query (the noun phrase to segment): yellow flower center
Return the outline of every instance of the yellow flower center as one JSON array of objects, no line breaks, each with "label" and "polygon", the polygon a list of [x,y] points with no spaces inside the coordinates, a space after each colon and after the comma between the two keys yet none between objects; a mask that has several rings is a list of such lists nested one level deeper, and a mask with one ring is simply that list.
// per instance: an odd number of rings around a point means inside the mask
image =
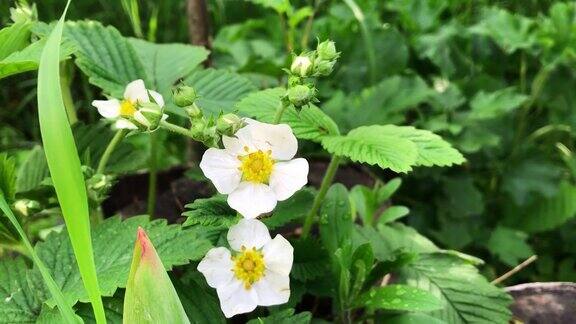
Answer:
[{"label": "yellow flower center", "polygon": [[233,271],[237,279],[243,282],[245,289],[251,289],[252,284],[260,280],[264,275],[265,266],[263,256],[261,252],[256,250],[255,248],[249,249],[242,247],[242,250],[240,254],[232,258],[234,263]]},{"label": "yellow flower center", "polygon": [[[271,157],[271,151],[264,152],[260,150],[257,151],[244,156],[238,156],[238,159],[242,162],[239,168],[243,175],[243,179],[247,181],[259,183],[268,183],[271,174],[274,166],[274,161]],[[248,151],[247,147],[243,148]]]},{"label": "yellow flower center", "polygon": [[132,117],[136,111],[137,110],[135,105],[131,102],[128,100],[122,100],[120,104],[120,115],[124,117]]}]

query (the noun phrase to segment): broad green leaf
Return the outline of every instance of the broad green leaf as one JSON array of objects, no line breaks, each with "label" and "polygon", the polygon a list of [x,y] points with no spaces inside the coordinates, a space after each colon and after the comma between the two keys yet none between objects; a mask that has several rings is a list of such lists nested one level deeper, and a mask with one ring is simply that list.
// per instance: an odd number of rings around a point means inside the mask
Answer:
[{"label": "broad green leaf", "polygon": [[391,197],[399,188],[402,184],[402,179],[400,178],[395,178],[390,180],[377,191],[377,198],[380,203],[384,202],[391,198]]},{"label": "broad green leaf", "polygon": [[[4,78],[8,76],[38,69],[41,55],[46,42],[45,38],[31,44],[20,51],[12,53],[7,57],[0,61],[0,79]],[[63,60],[69,57],[73,53],[74,49],[69,42],[64,42],[61,47],[60,59]]]},{"label": "broad green leaf", "polygon": [[506,223],[508,226],[520,229],[530,233],[534,233],[546,231],[553,229],[563,224],[576,216],[576,186],[564,181],[560,183],[558,191],[555,195],[549,198],[545,197],[539,199],[521,208],[511,205],[506,212],[507,218]]},{"label": "broad green leaf", "polygon": [[32,22],[19,22],[7,27],[0,30],[0,61],[7,57],[11,54],[19,51],[25,48],[30,42]]},{"label": "broad green leaf", "polygon": [[208,69],[206,70],[198,70],[193,73],[182,82],[185,84],[194,87],[199,97],[198,104],[204,111],[208,115],[212,115],[217,116],[221,112],[227,113],[234,112],[234,105],[241,99],[250,93],[256,91],[255,85],[248,79],[238,74],[224,70]]},{"label": "broad green leaf", "polygon": [[429,29],[437,26],[440,22],[440,17],[443,11],[447,8],[448,2],[440,0],[431,0],[423,2],[416,0],[394,0],[386,3],[386,7],[391,10],[396,11],[400,14],[402,22],[407,29],[419,31]]},{"label": "broad green leaf", "polygon": [[130,82],[137,79],[143,79],[148,87],[151,87],[151,81],[143,64],[130,42],[125,38],[112,26],[105,27],[101,23],[93,21],[80,21],[76,22],[67,22],[64,37],[73,43],[76,48],[76,64],[89,78],[90,83],[103,89],[105,93],[117,98],[122,98],[125,87]]},{"label": "broad green leaf", "polygon": [[[167,225],[165,220],[158,220],[150,221],[147,216],[136,216],[123,221],[118,217],[109,218],[95,228],[93,232],[96,270],[100,279],[100,291],[103,296],[112,296],[117,289],[125,287],[128,278],[133,249],[134,234],[139,226],[145,229],[155,246],[166,269],[170,270],[173,266],[186,264],[191,260],[200,260],[211,246],[209,241],[201,236],[199,232],[194,230],[184,230],[178,225]],[[61,287],[68,300],[73,302],[80,301],[85,303],[88,299],[86,293],[82,286],[79,274],[76,269],[74,257],[66,236],[66,230],[61,233],[53,233],[48,236],[45,242],[38,243],[36,248],[41,258],[49,267],[56,281]]]},{"label": "broad green leaf", "polygon": [[139,56],[146,70],[151,82],[150,87],[162,94],[168,106],[173,112],[178,113],[184,116],[184,111],[176,106],[172,105],[172,86],[179,80],[186,77],[204,61],[208,56],[209,52],[203,47],[180,44],[156,44],[138,39],[128,39]]},{"label": "broad green leaf", "polygon": [[302,219],[312,207],[314,196],[314,194],[309,190],[304,189],[297,192],[291,197],[285,201],[279,202],[274,211],[272,216],[262,220],[268,228],[268,229],[273,230]]},{"label": "broad green leaf", "polygon": [[519,264],[520,262],[534,254],[531,246],[525,241],[529,238],[527,234],[517,230],[501,226],[499,226],[492,232],[487,244],[487,248],[503,262],[509,266],[513,267]]},{"label": "broad green leaf", "polygon": [[139,227],[129,275],[124,298],[123,323],[127,324],[134,323],[146,323],[153,324],[163,322],[178,324],[181,323],[190,323],[184,310],[177,293],[152,243],[143,229]]},{"label": "broad green leaf", "polygon": [[336,96],[322,107],[329,115],[333,117],[344,130],[349,130],[356,127],[368,125],[382,124],[402,122],[404,119],[404,114],[407,109],[413,108],[424,102],[430,95],[434,93],[420,77],[414,77],[392,76],[371,87],[364,89],[360,94],[351,96]]},{"label": "broad green leaf", "polygon": [[289,0],[247,0],[254,3],[260,5],[265,8],[270,8],[276,11],[276,12],[280,14],[284,13],[290,9],[291,9],[291,6]]},{"label": "broad green leaf", "polygon": [[216,324],[225,324],[226,320],[220,308],[220,304],[218,298],[214,289],[208,286],[205,279],[195,268],[190,268],[183,276],[174,282],[177,291],[183,306],[191,322],[195,324],[213,323]]},{"label": "broad green leaf", "polygon": [[324,275],[329,269],[328,265],[330,261],[326,250],[319,241],[312,238],[305,238],[307,239],[302,239],[292,242],[294,249],[294,261],[291,273],[291,277],[302,282],[310,281],[318,278]]},{"label": "broad green leaf", "polygon": [[36,146],[29,152],[27,157],[23,164],[19,167],[16,182],[16,192],[25,192],[37,188],[41,183],[45,179],[50,176],[44,151],[41,146]]},{"label": "broad green leaf", "polygon": [[93,307],[98,324],[106,323],[94,261],[92,246],[88,205],[86,189],[80,163],[62,96],[60,85],[60,46],[66,10],[64,13],[48,37],[40,59],[37,94],[38,100],[38,114],[43,144],[51,176],[65,221],[69,231],[69,238],[72,244],[78,267],[82,276],[82,290],[86,289]]},{"label": "broad green leaf", "polygon": [[294,309],[287,309],[271,314],[270,316],[262,318],[262,317],[248,321],[247,324],[307,324],[311,323],[312,315],[310,312],[304,312],[296,314]]},{"label": "broad green leaf", "polygon": [[42,306],[42,302],[46,297],[47,292],[41,281],[29,280],[28,273],[28,268],[23,258],[10,259],[5,257],[0,262],[0,301],[0,323],[4,324],[15,323],[34,323],[40,312]]},{"label": "broad green leaf", "polygon": [[535,156],[524,159],[515,163],[510,163],[505,172],[506,176],[502,181],[502,190],[510,195],[516,204],[520,206],[524,206],[532,200],[541,196],[548,198],[552,198],[558,191],[558,184],[561,178],[564,169],[557,164],[549,160],[540,158]]},{"label": "broad green leaf", "polygon": [[516,13],[511,13],[504,9],[493,7],[483,9],[483,19],[476,25],[470,28],[471,32],[492,38],[503,50],[510,54],[519,49],[527,49],[533,46],[536,40],[533,30],[535,23],[532,19],[522,16]]},{"label": "broad green leaf", "polygon": [[[104,308],[108,324],[122,324],[123,299],[119,297],[109,297],[103,299]],[[34,324],[57,324],[62,323],[61,315],[53,309],[51,309],[48,305],[44,304],[41,312]],[[84,323],[91,324],[96,322],[90,304],[86,303],[79,303],[75,305],[76,313],[79,316],[84,320]]]},{"label": "broad green leaf", "polygon": [[392,223],[385,225],[378,225],[377,228],[356,226],[352,238],[355,246],[359,246],[363,244],[370,243],[373,249],[375,257],[379,260],[384,261],[394,256],[394,252],[399,250],[416,253],[431,253],[439,250],[432,241],[418,233],[416,230],[401,223]]},{"label": "broad green leaf", "polygon": [[334,184],[328,191],[319,212],[320,222],[319,220],[320,236],[322,241],[329,253],[333,253],[347,242],[348,242],[352,234],[353,225],[350,202],[348,196],[348,190],[341,184]]},{"label": "broad green leaf", "polygon": [[322,141],[323,147],[329,152],[336,155],[345,156],[356,162],[361,162],[379,166],[384,169],[388,168],[396,172],[407,172],[412,170],[412,166],[416,164],[418,157],[418,148],[416,144],[408,139],[403,138],[391,132],[383,126],[364,126],[353,130],[345,136],[334,136],[324,137]]},{"label": "broad green leaf", "polygon": [[377,309],[399,311],[422,312],[427,312],[437,310],[443,308],[443,304],[433,293],[417,288],[409,286],[398,284],[374,288],[359,297],[356,301],[356,305],[361,307],[364,306],[370,309]]},{"label": "broad green leaf", "polygon": [[[70,304],[67,303],[63,294],[54,280],[46,266],[37,253],[28,239],[26,234],[8,205],[3,193],[0,189],[0,210],[7,216],[19,235],[28,253],[31,257],[40,274],[42,280],[47,287],[50,294],[54,299],[59,311],[61,314],[65,323],[71,324],[75,324],[80,322],[72,309]],[[10,284],[10,295],[4,299],[4,303],[10,303],[14,293],[21,292],[32,296],[23,296],[27,301],[29,297],[32,303],[27,306],[31,308],[37,301],[36,297],[39,292],[32,292],[32,289],[25,290],[30,287],[30,283],[26,283],[20,280]],[[18,277],[22,278],[25,274],[20,270],[21,266],[15,265],[16,269],[11,267],[11,271],[16,271]],[[0,305],[0,314],[3,312],[10,312],[2,309]],[[16,288],[17,284],[23,284],[23,286]],[[12,315],[7,315],[9,322]],[[17,313],[22,310],[21,308],[15,311]],[[15,305],[18,300],[15,300],[14,303]],[[0,277],[0,282],[2,281]]]},{"label": "broad green leaf", "polygon": [[[298,113],[293,107],[287,107],[282,116],[281,122],[291,126],[295,135],[299,138],[319,142],[324,136],[331,135],[339,135],[338,127],[334,121],[317,107],[312,105],[303,107]],[[282,106],[281,98],[285,93],[285,89],[281,88],[274,88],[257,92],[249,95],[240,101],[236,107],[241,113],[249,117],[253,117],[263,122],[269,123],[273,123],[278,108]]]},{"label": "broad green leaf", "polygon": [[511,112],[512,111],[517,108],[528,99],[528,96],[518,93],[514,87],[510,87],[490,93],[488,93],[481,91],[473,97],[470,103],[471,109],[470,118],[479,120],[484,119],[488,119],[500,117]]},{"label": "broad green leaf", "polygon": [[203,199],[197,199],[192,203],[186,205],[185,208],[189,209],[181,215],[187,218],[182,226],[202,225],[210,227],[226,229],[237,223],[240,219],[236,212],[229,206],[224,196],[214,196],[214,197]]},{"label": "broad green leaf", "polygon": [[430,315],[437,317],[449,323],[507,323],[512,314],[508,308],[512,300],[504,291],[491,284],[479,274],[477,269],[465,261],[455,256],[435,253],[437,254],[422,254],[418,260],[407,265],[399,273],[401,282],[430,292],[439,298],[445,306],[443,310],[431,312]]}]

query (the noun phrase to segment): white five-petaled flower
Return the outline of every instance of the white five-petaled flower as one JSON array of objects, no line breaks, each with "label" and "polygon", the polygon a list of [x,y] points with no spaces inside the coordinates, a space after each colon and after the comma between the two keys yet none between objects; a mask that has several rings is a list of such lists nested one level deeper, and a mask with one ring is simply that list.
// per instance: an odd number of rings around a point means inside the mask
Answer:
[{"label": "white five-petaled flower", "polygon": [[[149,122],[138,108],[138,104],[146,103],[150,102],[150,95],[159,107],[164,107],[164,101],[162,95],[155,91],[146,89],[145,85],[143,80],[139,79],[131,82],[126,87],[122,100],[115,99],[105,100],[94,100],[92,104],[104,118],[115,120],[115,127],[119,129],[136,129],[138,128],[133,121],[146,126]],[[164,114],[162,120],[168,117]]]},{"label": "white five-petaled flower", "polygon": [[241,219],[239,223],[231,227],[228,233],[227,238],[231,248],[235,251],[234,256],[227,248],[221,247],[211,249],[200,263],[198,269],[206,278],[208,285],[216,289],[220,302],[221,308],[227,318],[243,313],[251,312],[258,306],[269,306],[282,304],[288,302],[290,295],[290,281],[289,276],[293,261],[293,248],[285,238],[279,235],[272,239],[265,225],[257,219]]},{"label": "white five-petaled flower", "polygon": [[200,167],[207,178],[213,182],[219,193],[228,194],[228,204],[246,218],[253,218],[273,210],[278,201],[286,200],[306,184],[309,168],[308,162],[302,158],[293,159],[297,151],[298,143],[290,127],[285,124],[275,125],[263,123],[250,119],[245,119],[247,125],[235,133],[234,137],[223,136],[224,149],[209,148],[204,154],[200,163]]}]

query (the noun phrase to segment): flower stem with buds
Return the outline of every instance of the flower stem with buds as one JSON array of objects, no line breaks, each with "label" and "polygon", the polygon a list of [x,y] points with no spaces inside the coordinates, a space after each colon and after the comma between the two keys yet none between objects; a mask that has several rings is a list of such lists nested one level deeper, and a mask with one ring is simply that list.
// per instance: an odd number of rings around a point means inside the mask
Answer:
[{"label": "flower stem with buds", "polygon": [[193,138],[192,134],[191,134],[190,130],[187,129],[183,127],[170,123],[166,121],[160,121],[160,126],[172,132],[189,137]]},{"label": "flower stem with buds", "polygon": [[121,142],[128,132],[128,130],[124,129],[119,129],[112,139],[106,148],[101,158],[97,167],[96,173],[101,174],[103,174],[105,170],[106,165],[112,153],[120,142]]},{"label": "flower stem with buds", "polygon": [[282,116],[284,112],[288,106],[288,104],[284,102],[281,103],[283,104],[279,107],[278,108],[274,119],[273,124],[277,124],[280,123]]},{"label": "flower stem with buds", "polygon": [[335,155],[332,158],[324,176],[319,190],[314,200],[312,207],[306,216],[304,222],[302,232],[302,238],[306,238],[309,234],[319,209],[326,195],[328,190],[332,183],[342,157]]}]

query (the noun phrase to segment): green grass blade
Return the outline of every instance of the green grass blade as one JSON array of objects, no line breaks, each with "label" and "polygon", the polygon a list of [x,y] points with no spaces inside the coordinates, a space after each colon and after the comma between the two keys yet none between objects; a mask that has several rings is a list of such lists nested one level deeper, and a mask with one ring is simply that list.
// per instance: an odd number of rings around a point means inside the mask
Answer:
[{"label": "green grass blade", "polygon": [[33,261],[40,272],[43,279],[51,294],[54,299],[61,314],[66,323],[73,324],[79,323],[81,321],[75,314],[71,307],[67,303],[63,294],[49,272],[45,265],[38,256],[28,239],[25,233],[9,206],[2,191],[0,189],[0,208],[14,226],[21,238],[21,239],[33,260]]},{"label": "green grass blade", "polygon": [[92,304],[96,320],[98,324],[106,322],[95,266],[91,239],[88,204],[85,184],[77,151],[63,101],[62,93],[60,87],[59,62],[59,54],[65,15],[67,10],[67,6],[61,18],[49,36],[41,57],[38,74],[38,111],[41,133],[45,152],[50,172],[67,228],[83,282]]}]

